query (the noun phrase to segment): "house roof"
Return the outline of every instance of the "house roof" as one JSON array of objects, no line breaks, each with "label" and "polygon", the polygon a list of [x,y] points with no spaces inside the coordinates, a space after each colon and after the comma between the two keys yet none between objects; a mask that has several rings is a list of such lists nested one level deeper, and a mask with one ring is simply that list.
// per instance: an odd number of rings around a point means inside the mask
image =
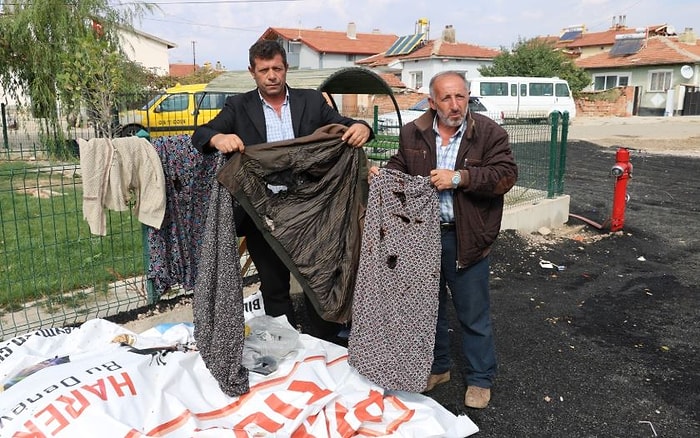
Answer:
[{"label": "house roof", "polygon": [[[333,94],[390,94],[392,84],[387,82],[384,77],[364,67],[346,67],[342,68],[287,70],[287,84],[294,88],[305,88],[316,89]],[[205,88],[209,91],[217,91],[243,93],[255,89],[256,85],[250,73],[246,70],[240,71],[228,71],[211,80]]]},{"label": "house roof", "polygon": [[689,63],[694,64],[700,64],[700,39],[693,44],[683,43],[679,42],[678,37],[655,36],[648,38],[646,42],[639,51],[633,54],[621,56],[613,56],[608,52],[602,53],[585,58],[578,59],[574,61],[577,66],[586,69],[627,67],[657,65],[665,65]]},{"label": "house roof", "polygon": [[569,40],[561,40],[557,37],[548,36],[544,38],[548,41],[553,41],[556,48],[577,49],[587,47],[610,46],[615,44],[616,36],[639,33],[643,33],[648,36],[667,35],[668,27],[665,23],[661,25],[654,25],[641,28],[632,28],[624,26],[615,26],[604,31],[596,32],[590,32],[582,31],[579,37]]},{"label": "house roof", "polygon": [[135,28],[131,27],[122,28],[133,33],[139,36],[141,36],[164,45],[169,49],[178,47],[177,44],[163,39],[156,36]]},{"label": "house roof", "polygon": [[355,38],[351,38],[347,32],[335,31],[331,31],[320,29],[303,29],[270,27],[262,34],[261,39],[274,39],[281,38],[292,41],[298,41],[303,43],[312,49],[320,53],[337,53],[371,55],[385,51],[395,42],[398,37],[392,34],[368,33],[356,33]]},{"label": "house roof", "polygon": [[382,53],[357,61],[358,65],[377,66],[387,65],[396,61],[414,60],[435,58],[484,59],[492,59],[502,53],[498,50],[465,43],[454,43],[441,40],[431,40],[406,55],[388,56]]},{"label": "house roof", "polygon": [[170,76],[175,77],[181,77],[189,75],[196,71],[200,68],[198,64],[184,63],[170,63],[169,66],[169,72]]}]

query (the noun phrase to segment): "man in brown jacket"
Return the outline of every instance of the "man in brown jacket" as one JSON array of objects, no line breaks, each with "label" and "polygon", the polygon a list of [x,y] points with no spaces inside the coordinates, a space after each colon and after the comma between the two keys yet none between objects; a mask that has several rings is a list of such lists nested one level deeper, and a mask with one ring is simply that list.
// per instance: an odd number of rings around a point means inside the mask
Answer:
[{"label": "man in brown jacket", "polygon": [[[425,391],[431,391],[436,385],[449,381],[451,362],[447,310],[448,289],[456,310],[461,330],[462,351],[466,359],[466,369],[463,374],[466,382],[465,406],[484,409],[489,403],[497,365],[490,312],[489,277],[489,251],[499,232],[503,209],[504,194],[514,186],[517,178],[517,169],[510,146],[507,131],[485,115],[469,113],[468,104],[470,91],[462,72],[447,71],[436,74],[430,81],[429,110],[419,118],[403,127],[400,132],[399,150],[388,162],[386,167],[414,175],[428,176],[440,193],[441,233],[442,253],[438,319],[433,362]],[[375,174],[380,171],[375,167],[370,170]]]}]

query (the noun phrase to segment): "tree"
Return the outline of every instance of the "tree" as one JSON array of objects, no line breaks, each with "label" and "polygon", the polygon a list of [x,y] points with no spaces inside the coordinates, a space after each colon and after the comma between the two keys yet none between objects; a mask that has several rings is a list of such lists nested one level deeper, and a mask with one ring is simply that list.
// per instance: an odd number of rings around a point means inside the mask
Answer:
[{"label": "tree", "polygon": [[562,52],[556,49],[553,44],[541,39],[534,38],[529,40],[520,40],[515,45],[512,51],[502,48],[500,54],[495,57],[491,66],[483,66],[477,69],[482,76],[516,76],[539,77],[559,77],[568,81],[573,94],[577,94],[584,88],[589,85],[591,80],[588,74],[582,69],[578,67]]},{"label": "tree", "polygon": [[133,3],[118,10],[111,7],[109,0],[51,1],[13,0],[11,10],[0,18],[0,83],[10,98],[18,101],[23,92],[29,96],[33,114],[42,119],[41,131],[49,149],[65,144],[60,116],[61,112],[72,111],[82,104],[86,104],[88,108],[104,110],[105,102],[112,99],[115,92],[127,90],[134,85],[133,76],[128,76],[136,67],[125,68],[129,62],[119,47],[118,29],[131,28],[132,18],[153,7],[146,4]]}]

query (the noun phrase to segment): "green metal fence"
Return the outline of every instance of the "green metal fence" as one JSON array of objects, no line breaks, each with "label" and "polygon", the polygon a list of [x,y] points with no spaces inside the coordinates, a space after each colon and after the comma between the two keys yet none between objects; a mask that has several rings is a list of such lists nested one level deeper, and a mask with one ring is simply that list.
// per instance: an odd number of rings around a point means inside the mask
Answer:
[{"label": "green metal fence", "polygon": [[[82,183],[76,145],[70,140],[65,143],[67,160],[51,161],[36,132],[30,129],[32,121],[23,121],[24,129],[7,130],[4,123],[0,160],[0,339],[5,339],[34,329],[78,324],[92,318],[112,316],[187,292],[176,288],[161,297],[154,297],[144,276],[148,266],[148,250],[143,226],[128,212],[107,212],[108,236],[93,236],[83,218],[82,205]],[[562,195],[568,120],[565,115],[563,122],[554,117],[549,124],[518,124],[506,125],[519,169],[519,184],[507,195],[507,208]],[[364,149],[372,163],[381,166],[398,149],[398,137],[378,137]],[[95,134],[90,128],[80,132],[74,131],[75,138],[91,138]],[[242,263],[248,259],[244,253]]]},{"label": "green metal fence", "polygon": [[[506,208],[511,208],[525,204],[534,204],[544,199],[556,197],[564,193],[563,181],[564,177],[569,116],[566,112],[563,116],[554,113],[548,123],[528,122],[519,123],[513,122],[502,125],[508,131],[513,154],[518,165],[519,177],[517,185],[506,196]],[[365,149],[371,164],[382,167],[398,149],[398,137],[378,135]]]}]

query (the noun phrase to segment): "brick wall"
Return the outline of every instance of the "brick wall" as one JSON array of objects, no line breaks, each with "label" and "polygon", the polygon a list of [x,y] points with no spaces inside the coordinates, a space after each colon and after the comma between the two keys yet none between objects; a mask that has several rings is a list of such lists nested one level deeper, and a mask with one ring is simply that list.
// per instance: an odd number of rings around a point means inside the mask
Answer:
[{"label": "brick wall", "polygon": [[607,116],[612,116],[625,117],[632,116],[632,110],[634,95],[634,87],[619,87],[608,90],[591,92],[582,92],[576,100],[577,117],[596,116],[594,117]]},{"label": "brick wall", "polygon": [[[373,117],[374,105],[378,106],[378,114],[382,114],[396,111],[392,101],[388,95],[382,94],[380,95],[370,95],[368,98],[368,106],[364,114],[361,114],[359,108],[360,108],[350,94],[343,97],[343,103],[342,114],[350,117],[360,117],[369,118]],[[403,93],[393,94],[400,109],[406,109],[427,96],[427,94],[409,92]]]}]

